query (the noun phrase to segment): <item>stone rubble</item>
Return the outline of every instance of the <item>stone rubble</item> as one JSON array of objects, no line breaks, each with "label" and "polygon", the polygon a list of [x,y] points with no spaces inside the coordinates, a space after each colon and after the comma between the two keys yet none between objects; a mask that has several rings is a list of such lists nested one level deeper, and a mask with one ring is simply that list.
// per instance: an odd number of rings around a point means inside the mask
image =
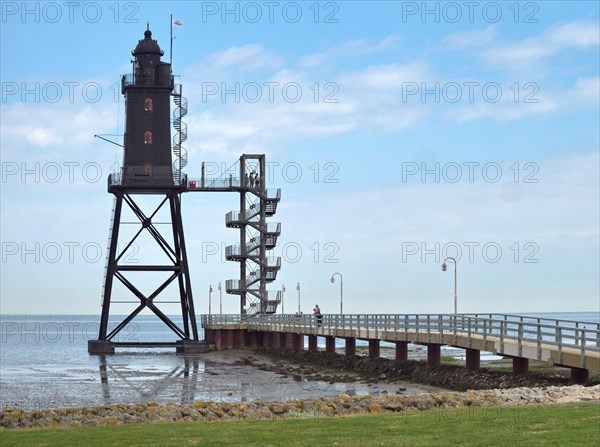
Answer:
[{"label": "stone rubble", "polygon": [[124,404],[77,408],[26,411],[13,407],[5,407],[0,410],[0,429],[31,428],[49,428],[153,423],[231,420],[242,420],[296,418],[311,418],[370,413],[385,413],[448,408],[467,409],[474,407],[494,405],[505,406],[546,404],[593,401],[600,402],[600,385],[589,387],[574,385],[525,388],[470,390],[463,392],[453,392],[431,393],[408,397],[401,396],[401,391],[391,396],[351,396],[344,394],[334,397],[327,397],[290,401],[279,401],[267,402],[260,400],[239,403],[203,401],[183,405],[171,403],[160,405],[153,402],[138,404]]},{"label": "stone rubble", "polygon": [[[256,350],[257,353],[272,358],[303,365],[314,365],[320,368],[322,375],[328,370],[359,374],[368,380],[404,381],[435,386],[458,391],[465,391],[469,389],[503,389],[521,387],[568,386],[571,382],[569,377],[553,377],[532,372],[527,375],[514,375],[509,372],[501,372],[486,368],[475,371],[468,370],[463,365],[454,365],[442,364],[430,367],[424,362],[410,360],[406,362],[398,362],[392,359],[380,358],[371,358],[364,356],[353,356],[349,357],[335,353],[301,351],[299,352],[262,348]],[[598,378],[591,378],[587,385],[595,385],[600,383]]]}]

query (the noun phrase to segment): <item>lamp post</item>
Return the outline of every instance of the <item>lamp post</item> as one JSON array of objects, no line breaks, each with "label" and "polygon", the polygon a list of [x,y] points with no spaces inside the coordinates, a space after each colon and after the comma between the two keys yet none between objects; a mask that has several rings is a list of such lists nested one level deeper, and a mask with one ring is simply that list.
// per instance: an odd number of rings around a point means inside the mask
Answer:
[{"label": "lamp post", "polygon": [[447,266],[446,261],[452,261],[454,264],[454,314],[456,317],[457,313],[457,262],[455,258],[451,257],[448,257],[444,259],[442,266],[442,271],[446,271],[447,270]]},{"label": "lamp post", "polygon": [[300,288],[300,284],[298,281],[296,288],[298,292],[298,315],[300,315],[301,311],[301,301]]},{"label": "lamp post", "polygon": [[222,291],[221,282],[219,282],[218,287],[220,297],[219,301],[220,305],[220,316],[222,316]]},{"label": "lamp post", "polygon": [[332,276],[330,280],[332,284],[333,283],[335,282],[335,275],[338,275],[340,279],[340,315],[343,315],[343,279],[341,274],[337,272],[332,275]]},{"label": "lamp post", "polygon": [[213,290],[212,285],[210,285],[209,288],[209,302],[208,311],[209,315],[212,315],[211,305],[212,297],[211,297]]},{"label": "lamp post", "polygon": [[284,314],[284,293],[286,290],[285,285],[282,285],[281,292],[281,306],[282,314]]}]

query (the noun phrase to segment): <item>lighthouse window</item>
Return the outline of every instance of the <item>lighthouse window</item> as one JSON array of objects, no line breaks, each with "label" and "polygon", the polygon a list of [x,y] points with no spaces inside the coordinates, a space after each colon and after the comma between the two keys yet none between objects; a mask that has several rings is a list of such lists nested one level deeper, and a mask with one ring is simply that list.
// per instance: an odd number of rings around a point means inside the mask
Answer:
[{"label": "lighthouse window", "polygon": [[153,168],[152,164],[148,163],[147,162],[144,166],[144,176],[152,177]]},{"label": "lighthouse window", "polygon": [[144,132],[144,144],[152,145],[153,136],[152,132],[149,130]]},{"label": "lighthouse window", "polygon": [[152,112],[153,110],[153,102],[152,98],[149,98],[149,97],[145,99],[144,104],[144,110],[147,112]]}]

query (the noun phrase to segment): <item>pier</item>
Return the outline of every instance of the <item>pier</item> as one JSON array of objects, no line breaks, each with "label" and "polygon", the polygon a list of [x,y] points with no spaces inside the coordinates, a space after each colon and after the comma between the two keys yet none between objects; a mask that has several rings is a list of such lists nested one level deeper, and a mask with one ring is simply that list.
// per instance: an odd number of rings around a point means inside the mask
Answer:
[{"label": "pier", "polygon": [[318,337],[325,337],[325,352],[335,352],[335,342],[337,338],[345,339],[345,354],[351,356],[356,355],[356,340],[368,341],[368,355],[375,358],[380,356],[380,342],[389,342],[395,344],[395,357],[397,361],[408,361],[408,343],[427,346],[427,362],[430,367],[441,363],[441,346],[446,345],[466,349],[466,368],[476,370],[480,368],[480,352],[484,351],[512,358],[513,374],[528,374],[530,360],[544,361],[554,365],[570,368],[572,381],[576,383],[586,383],[589,377],[589,370],[600,371],[600,324],[596,323],[540,318],[506,314],[351,314],[339,315],[323,315],[319,322],[314,315],[270,315],[254,316],[232,315],[206,315],[201,318],[206,342],[215,346],[217,350],[264,347],[300,351],[305,349],[305,337],[308,337],[308,351],[317,351]]}]

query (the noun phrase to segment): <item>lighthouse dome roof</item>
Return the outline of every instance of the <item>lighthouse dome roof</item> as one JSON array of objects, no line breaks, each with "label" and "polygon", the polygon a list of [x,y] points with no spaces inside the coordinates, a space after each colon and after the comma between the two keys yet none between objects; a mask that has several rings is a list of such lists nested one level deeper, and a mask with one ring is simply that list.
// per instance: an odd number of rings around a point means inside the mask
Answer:
[{"label": "lighthouse dome roof", "polygon": [[157,54],[161,56],[165,53],[160,49],[160,48],[156,40],[152,39],[152,33],[148,28],[144,34],[144,39],[140,40],[137,45],[135,49],[132,53],[135,57],[139,54]]}]

